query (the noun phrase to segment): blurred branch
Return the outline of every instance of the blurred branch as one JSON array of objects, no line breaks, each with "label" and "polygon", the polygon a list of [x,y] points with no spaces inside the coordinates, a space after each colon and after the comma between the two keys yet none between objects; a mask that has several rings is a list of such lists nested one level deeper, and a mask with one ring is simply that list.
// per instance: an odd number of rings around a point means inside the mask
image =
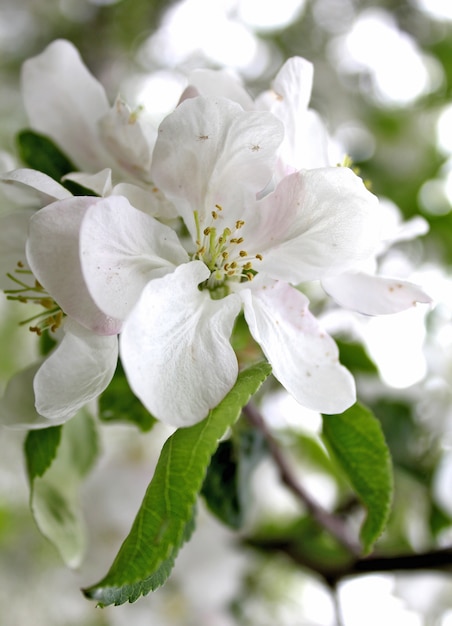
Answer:
[{"label": "blurred branch", "polygon": [[316,502],[306,491],[297,479],[280,446],[269,430],[262,416],[253,404],[249,403],[243,410],[244,413],[249,421],[262,432],[268,445],[270,453],[279,470],[280,476],[282,481],[305,507],[309,512],[314,520],[332,535],[343,546],[354,556],[358,556],[361,551],[360,544],[350,536],[348,527],[343,519],[329,512]]}]

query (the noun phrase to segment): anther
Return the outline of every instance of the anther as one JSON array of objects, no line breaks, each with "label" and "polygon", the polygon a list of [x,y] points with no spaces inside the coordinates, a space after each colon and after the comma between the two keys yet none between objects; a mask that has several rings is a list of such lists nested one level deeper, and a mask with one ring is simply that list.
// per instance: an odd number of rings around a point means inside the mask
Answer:
[{"label": "anther", "polygon": [[203,232],[204,235],[208,236],[210,234],[211,230],[211,228],[210,227],[206,227]]},{"label": "anther", "polygon": [[216,211],[212,211],[211,214],[213,218],[214,219],[218,219],[218,213]]},{"label": "anther", "polygon": [[243,250],[242,249],[239,253],[239,256],[243,258],[248,256],[248,255],[247,251]]},{"label": "anther", "polygon": [[223,209],[223,207],[221,205],[217,204],[215,204],[215,207],[220,211],[224,210]]},{"label": "anther", "polygon": [[261,254],[257,254],[255,255],[256,259],[257,259],[261,261],[263,260],[263,256]]},{"label": "anther", "polygon": [[229,253],[227,251],[223,251],[225,252],[222,252],[222,255],[223,259],[227,259],[229,257]]},{"label": "anther", "polygon": [[237,220],[236,223],[236,229],[238,229],[242,228],[245,224],[246,223],[242,220]]}]

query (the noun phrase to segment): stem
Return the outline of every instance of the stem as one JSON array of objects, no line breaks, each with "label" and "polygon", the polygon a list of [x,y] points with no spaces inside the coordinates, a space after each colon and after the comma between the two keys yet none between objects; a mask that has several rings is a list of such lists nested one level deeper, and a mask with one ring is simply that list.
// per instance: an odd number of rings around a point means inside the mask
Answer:
[{"label": "stem", "polygon": [[323,528],[327,530],[354,556],[358,556],[361,551],[360,544],[351,538],[347,527],[342,519],[328,512],[309,495],[298,481],[286,459],[279,445],[270,432],[264,420],[259,412],[253,404],[250,403],[242,410],[250,422],[262,432],[267,442],[272,457],[278,468],[282,482],[292,491],[300,502],[302,502],[312,516]]}]

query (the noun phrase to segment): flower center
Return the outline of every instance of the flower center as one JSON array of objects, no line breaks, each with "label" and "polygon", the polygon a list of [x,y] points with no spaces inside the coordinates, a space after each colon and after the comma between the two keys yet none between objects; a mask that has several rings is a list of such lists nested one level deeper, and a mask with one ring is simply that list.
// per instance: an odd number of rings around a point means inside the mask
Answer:
[{"label": "flower center", "polygon": [[[20,322],[20,326],[36,321],[36,324],[29,327],[29,331],[36,332],[39,337],[46,329],[54,332],[59,328],[64,317],[64,313],[61,309],[34,277],[31,271],[24,268],[23,262],[18,262],[16,267],[13,273],[8,273],[6,276],[18,286],[17,288],[4,290],[8,300],[12,300],[24,303],[33,303],[41,306],[44,310],[29,318]],[[33,284],[27,284],[27,279]]]},{"label": "flower center", "polygon": [[194,210],[194,216],[196,227],[196,243],[197,249],[192,258],[203,261],[211,271],[211,275],[200,287],[210,289],[213,298],[222,298],[230,292],[226,281],[232,280],[238,282],[251,281],[257,273],[252,264],[263,259],[262,254],[249,255],[244,246],[244,239],[240,232],[245,224],[244,220],[237,220],[232,228],[226,227],[222,229],[218,226],[223,217],[220,213],[224,210],[217,204],[211,214],[211,224],[204,227],[200,222],[198,212]]}]

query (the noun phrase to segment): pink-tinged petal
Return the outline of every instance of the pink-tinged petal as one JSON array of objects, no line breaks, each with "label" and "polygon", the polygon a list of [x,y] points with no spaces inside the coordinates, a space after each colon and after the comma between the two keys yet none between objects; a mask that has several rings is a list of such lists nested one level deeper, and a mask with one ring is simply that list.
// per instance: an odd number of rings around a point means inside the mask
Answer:
[{"label": "pink-tinged petal", "polygon": [[85,327],[103,335],[115,334],[120,331],[121,323],[115,316],[108,316],[100,310],[91,297],[83,277],[79,251],[79,232],[84,215],[89,207],[104,200],[100,198],[88,197],[74,197],[69,199],[56,202],[38,211],[30,220],[30,226],[26,249],[27,259],[35,277],[68,316],[72,317]]},{"label": "pink-tinged petal", "polygon": [[326,292],[341,306],[368,315],[380,315],[396,313],[414,306],[418,303],[431,303],[432,299],[418,286],[410,282],[386,277],[376,276],[359,272],[357,273],[347,273],[337,276],[323,279],[322,285]]},{"label": "pink-tinged petal", "polygon": [[200,95],[206,97],[219,97],[226,98],[241,105],[244,110],[251,110],[255,109],[253,100],[246,90],[238,76],[233,75],[230,71],[226,70],[197,69],[189,74],[188,79],[189,87],[195,88],[196,95]]},{"label": "pink-tinged petal", "polygon": [[80,228],[80,255],[83,274],[90,293],[99,308],[108,316],[124,319],[136,303],[143,289],[149,281],[173,271],[175,267],[188,261],[187,253],[179,241],[174,230],[139,210],[132,207],[126,198],[119,196],[112,196],[93,205],[87,211]]},{"label": "pink-tinged petal", "polygon": [[22,91],[26,111],[33,129],[50,137],[70,157],[73,162],[83,170],[99,170],[105,166],[107,156],[100,143],[97,128],[97,122],[110,108],[105,92],[102,86],[86,68],[77,50],[69,41],[57,40],[50,44],[41,54],[25,61],[22,71]]},{"label": "pink-tinged petal", "polygon": [[39,171],[26,168],[21,168],[0,175],[0,180],[7,184],[14,184],[39,192],[43,205],[54,201],[72,197],[72,194],[64,187],[49,176]]},{"label": "pink-tinged petal", "polygon": [[38,414],[36,410],[33,387],[33,383],[36,373],[41,366],[41,363],[37,363],[23,370],[12,377],[8,383],[4,395],[0,401],[0,425],[16,430],[28,430],[45,428],[63,423],[67,419],[55,420],[50,420]]},{"label": "pink-tinged petal", "polygon": [[232,227],[236,220],[243,218],[243,208],[271,179],[276,150],[282,139],[283,127],[273,115],[267,112],[244,111],[238,104],[226,100],[197,97],[185,101],[161,123],[153,158],[152,176],[155,183],[175,205],[195,240],[197,235],[192,211],[197,210],[202,224],[211,220],[210,213],[219,204],[223,209],[222,224],[217,225]]},{"label": "pink-tinged petal", "polygon": [[120,340],[121,358],[132,390],[155,417],[173,426],[187,426],[202,420],[223,399],[235,382],[238,371],[236,356],[229,342],[235,318],[240,310],[240,299],[235,293],[221,300],[212,300],[207,292],[198,290],[198,285],[208,278],[210,270],[202,263],[197,261],[180,266],[174,273],[149,283],[136,306],[126,321]]},{"label": "pink-tinged petal", "polygon": [[305,281],[314,280],[346,271],[365,261],[375,253],[379,244],[378,199],[366,189],[362,180],[347,168],[337,167],[297,172],[285,178],[274,191],[261,201],[260,211],[263,225],[253,238],[253,251],[260,251],[264,258],[258,269],[273,278],[297,284]]},{"label": "pink-tinged petal", "polygon": [[266,284],[261,289],[251,290],[247,289],[241,292],[245,307],[245,317],[252,334],[261,347],[272,367],[274,375],[299,403],[310,409],[326,413],[340,413],[352,405],[356,399],[354,380],[349,371],[341,365],[338,359],[338,350],[334,341],[320,326],[317,320],[309,311],[307,298],[299,291],[283,283]]},{"label": "pink-tinged petal", "polygon": [[[9,214],[0,216],[0,289],[16,289],[20,287],[7,276],[8,273],[15,275],[15,270],[19,269],[18,263],[22,264],[20,269],[27,269],[25,254],[26,241],[28,234],[28,227],[30,218],[36,213],[31,210],[21,210]],[[19,279],[22,277],[17,275]]]},{"label": "pink-tinged petal", "polygon": [[116,336],[100,336],[79,325],[74,320],[66,319],[64,328],[65,334],[61,342],[42,364],[34,378],[34,387],[36,407],[38,413],[50,420],[66,420],[74,416],[77,411],[89,402],[95,399],[106,389],[114,374],[117,363],[118,353],[118,341]]}]

